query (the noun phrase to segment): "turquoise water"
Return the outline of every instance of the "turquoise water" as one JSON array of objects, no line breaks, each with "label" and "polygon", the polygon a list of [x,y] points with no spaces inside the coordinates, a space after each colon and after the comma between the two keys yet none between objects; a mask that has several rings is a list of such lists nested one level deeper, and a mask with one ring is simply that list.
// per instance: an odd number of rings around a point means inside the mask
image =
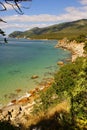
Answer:
[{"label": "turquoise water", "polygon": [[[50,76],[51,76],[50,73],[52,74],[56,70],[58,69],[57,62],[66,58],[70,57],[70,53],[69,51],[65,51],[61,49],[58,49],[54,48],[54,47],[57,42],[58,41],[44,41],[26,40],[22,39],[22,40],[13,39],[9,39],[9,41],[7,45],[0,45],[0,103],[2,104],[10,100],[14,97],[15,99],[15,96],[18,96],[33,88],[37,86],[40,81],[45,77],[46,78]],[[38,75],[39,77],[38,79],[34,80],[31,79],[32,74],[33,75]],[[20,89],[22,90],[20,94],[17,94],[16,89]]]}]

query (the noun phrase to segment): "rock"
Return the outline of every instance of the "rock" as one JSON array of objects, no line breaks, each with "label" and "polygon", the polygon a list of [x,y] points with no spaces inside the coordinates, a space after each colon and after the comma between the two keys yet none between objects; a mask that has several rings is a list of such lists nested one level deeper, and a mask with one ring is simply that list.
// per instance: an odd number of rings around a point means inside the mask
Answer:
[{"label": "rock", "polygon": [[58,63],[57,61],[57,65],[64,65],[64,62],[63,61],[59,61]]},{"label": "rock", "polygon": [[12,100],[17,98],[18,96],[18,94],[12,93],[10,93],[9,98]]},{"label": "rock", "polygon": [[17,101],[18,104],[21,103],[23,104],[28,102],[30,100],[26,97],[23,98]]},{"label": "rock", "polygon": [[67,62],[71,62],[71,59],[66,59]]},{"label": "rock", "polygon": [[16,99],[15,99],[10,102],[14,104],[16,103]]},{"label": "rock", "polygon": [[36,87],[35,90],[37,92],[39,92],[40,91],[38,87]]},{"label": "rock", "polygon": [[36,90],[34,88],[32,91],[31,89],[29,93],[33,96],[36,92]]},{"label": "rock", "polygon": [[59,44],[57,44],[56,43],[55,48],[59,48]]},{"label": "rock", "polygon": [[22,91],[21,89],[16,89],[15,91],[18,93]]},{"label": "rock", "polygon": [[33,79],[35,79],[39,77],[38,75],[34,75],[30,78]]}]

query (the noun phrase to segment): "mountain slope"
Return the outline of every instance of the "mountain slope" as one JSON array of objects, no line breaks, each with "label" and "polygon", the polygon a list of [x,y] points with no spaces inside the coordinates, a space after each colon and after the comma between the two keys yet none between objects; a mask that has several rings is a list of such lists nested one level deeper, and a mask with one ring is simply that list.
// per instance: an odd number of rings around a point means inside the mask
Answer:
[{"label": "mountain slope", "polygon": [[80,34],[87,34],[87,19],[82,19],[80,20],[75,21],[71,22],[68,22],[54,25],[42,28],[40,28],[36,27],[30,30],[29,30],[22,32],[16,31],[10,34],[9,36],[12,37],[25,38],[29,38],[44,39],[50,39],[61,38],[65,36],[72,37],[73,35],[73,37]]}]

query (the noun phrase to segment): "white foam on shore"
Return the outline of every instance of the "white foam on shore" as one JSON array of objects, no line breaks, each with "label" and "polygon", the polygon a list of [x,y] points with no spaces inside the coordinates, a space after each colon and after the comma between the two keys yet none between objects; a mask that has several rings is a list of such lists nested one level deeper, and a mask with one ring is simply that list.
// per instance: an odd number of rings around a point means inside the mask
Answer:
[{"label": "white foam on shore", "polygon": [[27,92],[26,93],[25,95],[20,97],[18,100],[18,101],[24,99],[22,98],[27,98],[31,96],[33,94],[31,94]]}]

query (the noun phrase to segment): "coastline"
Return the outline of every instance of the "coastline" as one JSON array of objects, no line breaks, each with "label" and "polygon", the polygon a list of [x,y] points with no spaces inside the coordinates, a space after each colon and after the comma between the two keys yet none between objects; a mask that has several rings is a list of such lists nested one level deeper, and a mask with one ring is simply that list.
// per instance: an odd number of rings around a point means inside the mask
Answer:
[{"label": "coastline", "polygon": [[19,118],[20,119],[19,123],[21,120],[21,118],[24,120],[23,114],[24,115],[28,116],[30,113],[30,111],[31,113],[34,105],[35,105],[35,101],[34,100],[39,97],[39,93],[43,92],[41,91],[46,91],[47,88],[50,87],[54,80],[53,78],[48,78],[46,82],[44,83],[42,83],[35,88],[31,90],[21,97],[17,99],[13,100],[5,106],[0,109],[0,121],[9,121],[10,118],[10,120],[13,124],[17,125],[18,122],[16,122],[16,118]]},{"label": "coastline", "polygon": [[[0,97],[0,108],[12,100],[19,97],[23,95],[28,91],[34,88],[45,78],[52,77],[57,67],[56,61],[58,60],[60,56],[59,54],[61,53],[62,57],[59,59],[63,58],[67,58],[69,55],[69,51],[64,52],[63,50],[59,51],[61,49],[55,49],[54,46],[57,42],[58,41],[28,41],[27,39],[27,43],[25,39],[25,41],[18,40],[20,41],[9,39],[9,41],[8,45],[3,47],[2,45],[0,48],[0,55],[2,55],[0,58]],[[33,80],[30,78],[35,75],[39,76],[38,77],[37,79]],[[20,92],[15,91],[18,89],[22,89],[21,90]],[[62,53],[63,51],[64,53],[64,54]],[[4,55],[5,55],[7,56],[5,57]],[[15,52],[16,49],[16,54]],[[5,54],[3,53],[7,53]]]},{"label": "coastline", "polygon": [[83,43],[78,43],[74,40],[70,42],[69,42],[67,38],[65,38],[63,39],[58,41],[58,44],[54,47],[58,48],[62,48],[68,50],[72,53],[71,60],[73,63],[75,61],[77,57],[85,57],[84,51],[83,47],[84,49],[84,43],[82,42]]},{"label": "coastline", "polygon": [[[40,92],[42,91],[46,91],[47,88],[50,87],[54,80],[55,79],[47,79],[46,85],[45,83],[43,86],[43,84],[28,92],[23,96],[20,98],[16,100],[12,100],[11,103],[10,103],[6,106],[1,109],[0,112],[0,120],[7,120],[8,122],[9,118],[11,122],[15,124],[17,124],[17,123],[23,121],[21,122],[25,122],[26,121],[23,116],[26,115],[24,116],[29,116],[31,111],[32,111],[33,107],[33,106],[35,103],[34,99],[35,100],[37,98],[38,98]],[[76,41],[68,42],[67,39],[63,39],[62,41],[61,39],[55,47],[57,48],[61,48],[71,51],[72,55],[72,62],[74,62],[78,56],[79,57],[84,56],[84,52],[83,47],[84,47],[84,43],[78,44],[77,45]],[[21,119],[19,120],[17,121],[19,122],[16,122],[16,118]]]}]

